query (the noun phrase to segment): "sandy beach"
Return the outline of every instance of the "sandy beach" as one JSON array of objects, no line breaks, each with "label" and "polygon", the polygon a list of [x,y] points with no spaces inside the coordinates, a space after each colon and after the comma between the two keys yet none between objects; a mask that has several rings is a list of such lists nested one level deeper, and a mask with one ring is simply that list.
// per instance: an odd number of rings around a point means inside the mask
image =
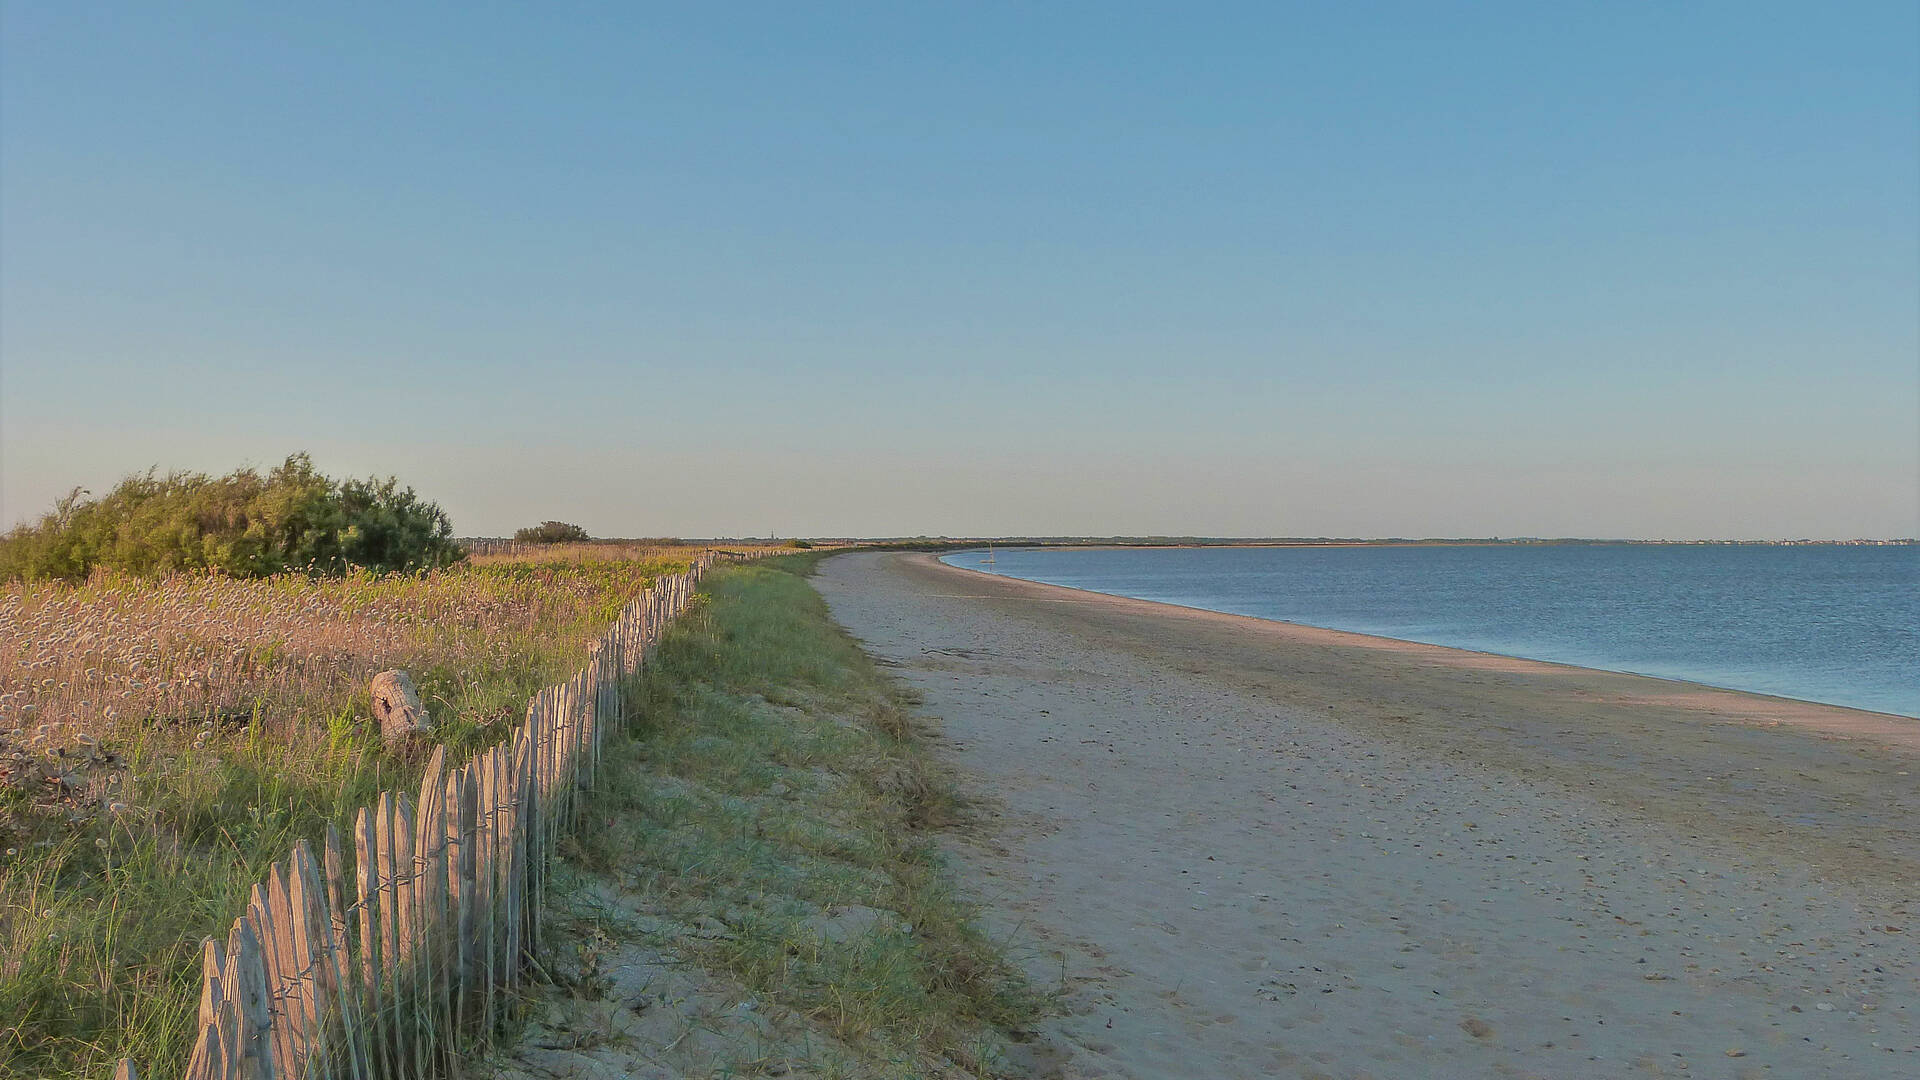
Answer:
[{"label": "sandy beach", "polygon": [[956,866],[1041,985],[1064,988],[1063,1009],[1030,1045],[1034,1075],[1053,1077],[1909,1077],[1920,1075],[1920,721],[1652,679],[1496,657],[1085,593],[944,567],[928,555],[883,553],[828,558],[814,580],[839,620],[926,698],[925,711],[942,722],[941,749],[981,814],[953,843]]}]

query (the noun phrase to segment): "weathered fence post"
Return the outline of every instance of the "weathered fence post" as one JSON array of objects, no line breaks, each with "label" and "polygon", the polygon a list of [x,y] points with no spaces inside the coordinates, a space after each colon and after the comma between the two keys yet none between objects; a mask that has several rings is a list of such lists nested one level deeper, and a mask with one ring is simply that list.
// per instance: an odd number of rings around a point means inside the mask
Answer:
[{"label": "weathered fence post", "polygon": [[351,955],[341,838],[337,828],[329,824],[325,838],[324,865],[328,909],[327,948],[330,968],[338,997],[339,1022],[345,1051],[354,1080],[370,1080],[371,1065],[360,1020],[364,1006]]},{"label": "weathered fence post", "polygon": [[444,747],[439,747],[430,758],[418,793],[416,820],[414,824],[414,915],[418,953],[414,970],[426,996],[419,1011],[422,1039],[451,1047],[456,1034],[445,995],[447,955],[452,946],[447,915],[447,893],[445,811],[446,772]]},{"label": "weathered fence post", "polygon": [[227,1045],[229,1067],[238,1064],[238,1076],[250,1079],[276,1080],[286,1074],[276,1064],[272,1033],[271,991],[268,981],[264,949],[256,922],[250,914],[237,920],[227,943],[227,972],[223,982],[227,996],[218,1019],[225,1028],[222,1041]]},{"label": "weathered fence post", "polygon": [[357,890],[355,903],[359,913],[361,982],[366,994],[368,1013],[372,1022],[368,1041],[379,1050],[371,1056],[387,1076],[396,1075],[390,1007],[391,990],[383,986],[386,980],[386,943],[388,935],[381,903],[382,892],[377,823],[382,811],[363,808],[357,814],[353,830],[354,836]]}]

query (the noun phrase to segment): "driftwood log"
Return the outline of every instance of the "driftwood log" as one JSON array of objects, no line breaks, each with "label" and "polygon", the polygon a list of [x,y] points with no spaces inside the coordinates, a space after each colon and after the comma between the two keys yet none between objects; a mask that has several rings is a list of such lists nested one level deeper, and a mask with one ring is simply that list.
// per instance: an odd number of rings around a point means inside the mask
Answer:
[{"label": "driftwood log", "polygon": [[390,745],[400,745],[431,730],[431,722],[411,679],[405,671],[393,669],[375,674],[370,687],[374,715],[379,722],[383,740]]}]

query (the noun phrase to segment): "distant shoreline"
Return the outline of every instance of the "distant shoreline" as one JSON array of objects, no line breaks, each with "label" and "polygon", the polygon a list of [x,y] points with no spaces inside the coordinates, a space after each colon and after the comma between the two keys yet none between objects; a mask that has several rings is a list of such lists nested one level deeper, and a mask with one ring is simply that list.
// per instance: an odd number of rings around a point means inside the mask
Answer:
[{"label": "distant shoreline", "polygon": [[1257,549],[1383,547],[1522,547],[1617,546],[1880,547],[1903,547],[1920,545],[1915,539],[1781,540],[1632,540],[1588,539],[1312,539],[1158,541],[1150,538],[1137,541],[1122,538],[1110,540],[1035,540],[1005,539],[941,542],[958,551],[991,546],[1012,548],[1155,549],[1251,548]]},{"label": "distant shoreline", "polygon": [[[1398,654],[1459,669],[1492,670],[1553,677],[1564,681],[1633,680],[1666,688],[1624,686],[1610,691],[1622,697],[1714,714],[1717,720],[1771,726],[1780,724],[1853,738],[1864,738],[1920,752],[1920,717],[1721,686],[1696,681],[1448,646],[1227,612],[1164,601],[1148,600],[1005,575],[944,563],[937,556],[926,555],[923,564],[1003,584],[1036,600],[1087,604],[1132,611],[1147,617],[1235,623],[1255,633],[1309,641],[1317,645],[1358,648]],[[1765,719],[1753,720],[1753,714],[1765,712]]]},{"label": "distant shoreline", "polygon": [[[641,543],[704,546],[764,546],[798,538],[816,546],[877,548],[962,550],[975,547],[1178,548],[1387,547],[1574,546],[1920,546],[1920,538],[1777,539],[1645,539],[1591,538],[1373,538],[1301,537],[1235,538],[1144,536],[1077,537],[1067,536],[943,537],[812,537],[783,538],[751,537],[696,537],[661,539],[594,538],[580,543],[591,546]],[[473,536],[455,538],[456,543],[511,543],[510,538]]]},{"label": "distant shoreline", "polygon": [[[806,538],[815,545],[877,548],[962,550],[975,547],[1094,548],[1229,548],[1448,547],[1656,546],[1748,546],[1771,547],[1832,546],[1910,547],[1920,545],[1916,538],[1788,539],[1784,540],[1726,539],[1467,538],[1218,538],[1196,537],[1054,537],[994,537]],[[693,543],[745,543],[739,540],[689,541]],[[770,541],[763,539],[751,542],[764,544]]]}]

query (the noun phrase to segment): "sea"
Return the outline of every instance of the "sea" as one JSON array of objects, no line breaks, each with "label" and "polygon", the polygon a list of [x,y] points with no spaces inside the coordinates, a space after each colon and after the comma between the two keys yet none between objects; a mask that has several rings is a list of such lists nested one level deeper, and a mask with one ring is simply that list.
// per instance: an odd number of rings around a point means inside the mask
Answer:
[{"label": "sea", "polygon": [[1493,544],[1154,548],[997,548],[949,554],[942,560],[959,567],[1080,589],[1274,620],[1511,656],[1654,676],[1920,718],[1920,547],[1907,545],[1807,544]]}]

